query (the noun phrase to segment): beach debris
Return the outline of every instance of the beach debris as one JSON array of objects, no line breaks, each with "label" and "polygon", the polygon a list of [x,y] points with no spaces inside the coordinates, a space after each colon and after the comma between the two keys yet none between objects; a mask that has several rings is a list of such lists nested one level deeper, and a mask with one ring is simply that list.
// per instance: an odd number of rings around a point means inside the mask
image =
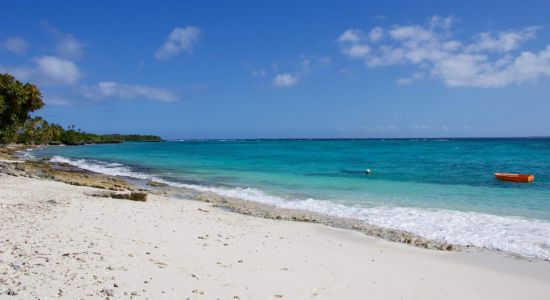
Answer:
[{"label": "beach debris", "polygon": [[8,288],[7,292],[6,290],[6,295],[11,296],[16,296],[18,293],[14,290],[12,288]]},{"label": "beach debris", "polygon": [[10,264],[13,269],[16,270],[20,270],[21,268],[18,264],[12,263]]},{"label": "beach debris", "polygon": [[210,211],[200,208],[196,209],[201,212],[203,212],[207,213]]},{"label": "beach debris", "polygon": [[197,294],[204,295],[204,291],[196,289],[195,289],[191,291],[193,292],[191,293]]},{"label": "beach debris", "polygon": [[105,295],[106,296],[110,297],[114,296],[114,291],[111,289],[104,288],[99,292]]},{"label": "beach debris", "polygon": [[155,260],[154,263],[156,265],[160,268],[166,268],[168,265],[166,263],[159,261]]},{"label": "beach debris", "polygon": [[119,199],[131,200],[135,201],[139,201],[143,202],[147,201],[147,195],[149,195],[145,192],[127,191],[129,192],[104,192],[91,194],[91,196],[98,197],[112,198]]},{"label": "beach debris", "polygon": [[151,181],[153,180],[147,182],[147,185],[154,187],[166,187],[167,185],[167,184],[155,181]]}]

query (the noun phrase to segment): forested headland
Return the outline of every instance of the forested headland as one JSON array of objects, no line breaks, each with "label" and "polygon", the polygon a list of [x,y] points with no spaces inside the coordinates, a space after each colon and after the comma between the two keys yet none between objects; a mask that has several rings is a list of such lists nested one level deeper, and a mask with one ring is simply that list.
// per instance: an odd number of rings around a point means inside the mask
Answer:
[{"label": "forested headland", "polygon": [[0,74],[0,144],[8,144],[12,143],[42,145],[77,145],[103,143],[121,143],[125,141],[156,142],[161,141],[161,137],[154,135],[132,135],[112,134],[102,135],[84,132],[72,125],[65,128],[58,124],[51,123],[38,116],[31,116],[32,113],[44,107],[44,103],[42,94],[36,85],[29,83],[23,83],[15,79],[15,77],[9,74]]}]

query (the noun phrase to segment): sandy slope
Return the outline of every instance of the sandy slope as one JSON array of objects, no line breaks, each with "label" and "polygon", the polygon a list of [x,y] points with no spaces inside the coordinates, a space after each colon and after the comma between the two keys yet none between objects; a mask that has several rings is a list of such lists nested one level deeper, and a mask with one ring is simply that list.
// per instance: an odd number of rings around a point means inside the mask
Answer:
[{"label": "sandy slope", "polygon": [[[315,224],[271,220],[240,215],[211,207],[206,203],[153,196],[146,203],[87,196],[96,189],[50,181],[0,175],[0,298],[15,299],[89,298],[184,299],[358,299],[547,299],[550,294],[550,262],[530,261],[492,253],[463,253],[428,250],[368,237],[355,232],[339,230]],[[9,297],[8,292],[18,294]]]}]

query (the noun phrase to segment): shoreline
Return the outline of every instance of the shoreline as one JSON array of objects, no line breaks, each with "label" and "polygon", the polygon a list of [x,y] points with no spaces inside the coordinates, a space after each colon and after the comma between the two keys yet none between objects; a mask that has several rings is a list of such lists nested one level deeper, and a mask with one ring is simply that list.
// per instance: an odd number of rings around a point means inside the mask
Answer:
[{"label": "shoreline", "polygon": [[[141,299],[151,298],[232,299],[361,299],[368,295],[377,298],[459,299],[470,298],[487,299],[491,298],[514,299],[527,296],[531,299],[545,299],[550,291],[550,263],[539,259],[519,258],[500,252],[473,248],[456,251],[439,251],[432,247],[416,247],[365,234],[350,224],[337,226],[317,216],[287,209],[279,209],[257,203],[191,191],[161,187],[150,187],[148,200],[144,202],[98,197],[97,193],[144,190],[129,182],[120,188],[111,183],[121,179],[76,169],[61,165],[48,168],[40,163],[31,163],[29,168],[14,168],[22,163],[0,162],[0,210],[0,234],[8,238],[0,241],[0,299],[13,295],[25,298],[59,297],[64,298],[110,298]],[[21,173],[8,175],[6,165]],[[66,174],[75,175],[71,180],[67,180]]]},{"label": "shoreline", "polygon": [[0,271],[3,275],[0,284],[0,299],[25,298],[143,299],[170,298],[215,299],[362,299],[367,295],[381,299],[409,298],[418,299],[515,299],[522,297],[545,299],[550,291],[550,263],[538,260],[516,259],[486,251],[463,252],[426,249],[376,238],[354,231],[334,228],[320,224],[261,218],[234,213],[205,202],[180,199],[151,192],[146,202],[97,197],[92,195],[105,190],[86,186],[77,186],[41,178],[18,177],[0,174],[0,234],[4,237],[0,242]]},{"label": "shoreline", "polygon": [[[36,164],[24,170],[32,174],[34,169],[39,168],[43,170],[45,166],[54,167],[52,171],[57,171],[58,166],[64,167],[78,178],[78,174],[86,174],[95,181],[105,182],[104,178],[111,182],[114,178],[130,184],[126,186],[120,183],[115,186],[124,186],[123,190],[148,190],[152,192],[168,193],[172,196],[210,203],[217,207],[236,213],[269,219],[316,223],[338,228],[357,231],[369,236],[380,238],[390,241],[407,244],[423,248],[450,251],[477,247],[466,247],[427,239],[413,233],[369,224],[360,220],[326,215],[306,210],[283,208],[268,204],[219,195],[212,192],[205,192],[183,187],[177,187],[154,181],[148,181],[122,176],[115,176],[98,173],[62,163],[53,163],[49,161],[41,161],[37,166],[35,161],[22,158],[25,163]],[[50,176],[48,178],[71,184],[102,187],[102,184],[75,182],[69,178],[63,177]],[[17,150],[11,153],[11,157],[21,158],[17,154],[28,149],[22,145]],[[108,186],[104,188],[116,190]],[[138,183],[137,186],[131,182]]]},{"label": "shoreline", "polygon": [[[59,181],[70,184],[96,187],[113,191],[138,191],[168,195],[172,197],[194,200],[209,203],[215,207],[243,215],[248,215],[268,219],[315,223],[324,225],[339,229],[355,231],[373,237],[423,248],[444,251],[487,252],[516,259],[535,260],[550,262],[549,259],[538,257],[527,256],[512,252],[469,245],[461,245],[429,239],[407,231],[370,224],[362,220],[344,217],[333,216],[303,209],[287,208],[265,203],[223,195],[208,191],[202,191],[191,188],[170,185],[163,182],[134,178],[126,176],[110,175],[80,168],[74,165],[63,162],[52,162],[48,160],[30,160],[18,154],[24,151],[37,146],[15,145],[15,151],[11,150],[8,156],[12,159],[23,159],[23,165],[30,163],[30,167],[23,168],[25,172],[37,176]],[[0,165],[0,173],[3,166]]]}]

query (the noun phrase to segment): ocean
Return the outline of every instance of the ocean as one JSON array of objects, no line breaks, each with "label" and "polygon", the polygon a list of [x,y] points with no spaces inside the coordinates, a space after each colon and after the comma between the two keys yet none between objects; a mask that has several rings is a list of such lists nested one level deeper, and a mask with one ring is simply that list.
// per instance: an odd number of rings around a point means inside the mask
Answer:
[{"label": "ocean", "polygon": [[[201,140],[169,141],[157,143],[131,143],[76,146],[53,146],[29,151],[27,155],[66,163],[97,172],[143,179],[152,179],[170,184],[283,207],[307,210],[334,216],[357,219],[370,224],[407,231],[431,239],[459,245],[468,245],[515,253],[523,256],[550,259],[550,139],[536,138],[515,139],[385,139],[305,140]],[[498,181],[494,177],[495,172],[529,173],[537,176],[533,183],[515,183]],[[365,175],[365,169],[371,169],[372,175]]]}]

